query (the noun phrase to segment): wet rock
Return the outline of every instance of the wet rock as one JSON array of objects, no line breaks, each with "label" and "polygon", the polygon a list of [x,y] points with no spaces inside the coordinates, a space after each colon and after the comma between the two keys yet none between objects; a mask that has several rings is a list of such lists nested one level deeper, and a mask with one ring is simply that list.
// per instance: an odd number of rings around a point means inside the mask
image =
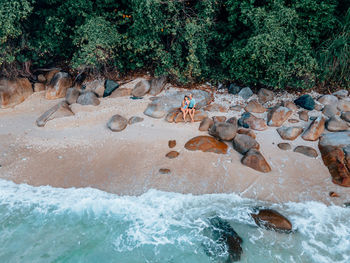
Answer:
[{"label": "wet rock", "polygon": [[244,134],[249,136],[254,139],[256,139],[256,134],[254,133],[255,132],[249,129],[241,128],[237,130],[237,133],[240,134]]},{"label": "wet rock", "polygon": [[74,114],[69,107],[69,106],[66,101],[62,101],[51,108],[41,115],[36,121],[37,126],[42,127],[44,127],[48,121],[55,119],[64,117],[73,116]]},{"label": "wet rock", "polygon": [[212,118],[215,124],[215,122],[225,122],[226,121],[226,117],[224,116],[213,116],[213,118]]},{"label": "wet rock", "polygon": [[265,103],[273,100],[275,96],[274,92],[273,91],[262,88],[258,91],[258,98],[260,102],[264,104]]},{"label": "wet rock", "polygon": [[69,105],[77,102],[78,97],[80,96],[80,91],[78,89],[74,88],[69,88],[68,90],[67,88],[66,97],[66,101]]},{"label": "wet rock", "polygon": [[251,100],[247,105],[245,108],[245,109],[247,112],[256,113],[263,113],[267,110],[256,100]]},{"label": "wet rock", "polygon": [[302,120],[307,122],[309,120],[308,111],[304,110],[302,111],[300,111],[299,114],[299,118]]},{"label": "wet rock", "polygon": [[113,116],[112,116],[110,120],[108,121],[107,126],[109,129],[115,132],[119,132],[123,130],[127,127],[128,120],[122,116],[117,114]]},{"label": "wet rock", "polygon": [[0,79],[0,107],[3,108],[13,107],[14,106],[21,103],[32,94],[33,94],[32,84],[30,83],[28,79],[23,78],[19,78],[12,81],[7,79]]},{"label": "wet rock", "polygon": [[[208,114],[205,112],[198,110],[196,110],[194,114],[194,122],[199,122],[203,120],[204,118],[208,117]],[[181,112],[180,111],[174,120],[175,123],[184,122],[183,117],[183,113]],[[186,122],[190,122],[191,120],[191,119],[188,113],[186,116]]]},{"label": "wet rock", "polygon": [[256,213],[251,214],[251,215],[255,222],[259,227],[265,228],[269,230],[273,230],[277,231],[288,232],[292,231],[292,225],[290,221],[288,219],[278,212],[274,210],[270,209],[261,209]]},{"label": "wet rock", "polygon": [[249,136],[244,134],[238,134],[234,137],[233,142],[233,147],[235,150],[243,155],[247,153],[249,150],[253,148],[259,150],[260,146],[258,142],[256,140]]},{"label": "wet rock", "polygon": [[236,111],[240,112],[244,107],[240,105],[233,105],[235,106],[230,106],[229,109],[230,110]]},{"label": "wet rock", "polygon": [[287,140],[294,140],[303,132],[303,128],[299,127],[288,127],[284,126],[279,128],[278,127],[277,131],[281,137],[282,139]]},{"label": "wet rock", "polygon": [[327,122],[326,126],[328,130],[332,132],[345,131],[349,130],[349,124],[343,120],[338,116],[334,115],[336,116],[331,117]]},{"label": "wet rock", "polygon": [[258,118],[252,114],[247,112],[244,112],[241,117],[238,121],[238,125],[239,125],[245,128],[250,128],[254,130],[262,131],[267,129],[268,128],[264,119]]},{"label": "wet rock", "polygon": [[119,88],[115,90],[114,90],[109,97],[112,98],[122,97],[131,96],[132,90],[131,88]]},{"label": "wet rock", "polygon": [[45,85],[46,84],[42,83],[36,82],[38,83],[34,83],[34,92],[38,92],[45,91]]},{"label": "wet rock", "polygon": [[159,171],[160,174],[170,174],[171,172],[171,170],[167,168],[160,168]]},{"label": "wet rock", "polygon": [[293,102],[289,101],[285,101],[284,103],[283,101],[283,106],[293,111],[297,111],[298,109],[298,108]]},{"label": "wet rock", "polygon": [[77,102],[78,104],[85,105],[92,105],[96,106],[100,104],[100,102],[96,94],[88,91],[89,92],[84,92],[78,97]]},{"label": "wet rock", "polygon": [[227,108],[219,104],[215,103],[211,104],[205,107],[204,109],[205,111],[216,112],[227,112]]},{"label": "wet rock", "polygon": [[131,125],[136,123],[141,122],[145,119],[144,118],[136,116],[132,116],[128,121],[128,124]]},{"label": "wet rock", "polygon": [[350,100],[342,99],[338,102],[337,107],[340,111],[345,112],[350,111]]},{"label": "wet rock", "polygon": [[193,151],[199,150],[205,152],[212,152],[220,154],[226,154],[227,152],[228,146],[223,142],[219,141],[214,138],[210,136],[197,136],[188,141],[185,145],[185,149]]},{"label": "wet rock", "polygon": [[336,96],[332,95],[324,95],[318,99],[318,103],[319,102],[324,105],[336,105],[338,102],[338,98]]},{"label": "wet rock", "polygon": [[[103,93],[103,97],[107,97],[113,94],[111,93],[114,93],[114,96],[117,97],[116,95],[121,95],[121,92],[117,93],[116,93],[116,89],[118,89],[119,85],[118,83],[112,80],[108,80],[108,78],[105,82],[105,89]],[[130,93],[131,95],[131,90]]]},{"label": "wet rock", "polygon": [[291,150],[292,149],[290,144],[288,143],[279,143],[277,146],[282,150]]},{"label": "wet rock", "polygon": [[340,115],[340,114],[339,110],[338,110],[336,105],[327,105],[323,108],[322,112],[323,114],[329,118],[330,118],[336,115]]},{"label": "wet rock", "polygon": [[306,94],[304,95],[303,95],[294,101],[295,104],[305,109],[310,110],[314,110],[315,104],[315,102],[310,95]]},{"label": "wet rock", "polygon": [[142,80],[137,83],[132,91],[132,96],[137,97],[142,97],[149,92],[150,88],[150,82],[147,80]]},{"label": "wet rock", "polygon": [[170,152],[166,154],[166,157],[170,159],[173,159],[178,157],[179,156],[179,152],[175,151],[170,151]]},{"label": "wet rock", "polygon": [[253,94],[252,90],[248,87],[244,87],[246,88],[241,89],[238,94],[240,96],[244,99],[246,100],[250,98]]},{"label": "wet rock", "polygon": [[56,73],[47,86],[45,97],[46,99],[50,99],[50,100],[54,99],[63,98],[66,96],[66,90],[72,86],[72,80],[68,73],[64,72],[59,72],[57,73]]},{"label": "wet rock", "polygon": [[260,172],[266,173],[271,171],[271,168],[261,153],[257,150],[253,148],[251,148],[241,160],[242,164]]},{"label": "wet rock", "polygon": [[294,150],[294,152],[300,153],[306,155],[306,156],[316,158],[318,155],[317,151],[311,147],[305,146],[297,146]]},{"label": "wet rock", "polygon": [[85,89],[84,87],[84,92],[89,92],[87,91],[93,92],[99,97],[103,97],[105,90],[105,80],[103,79],[97,79],[92,81],[84,83]]},{"label": "wet rock", "polygon": [[167,78],[165,76],[161,76],[163,77],[160,77],[152,79],[150,85],[150,89],[149,94],[155,96],[159,94],[163,89],[165,87]]},{"label": "wet rock", "polygon": [[267,116],[267,123],[269,126],[278,127],[280,126],[292,115],[292,111],[289,109],[285,107],[279,106],[281,107],[276,107],[270,110]]},{"label": "wet rock", "polygon": [[230,84],[228,87],[228,92],[231,94],[238,94],[240,90],[240,87],[237,86],[233,84]]},{"label": "wet rock", "polygon": [[213,125],[209,130],[209,134],[221,140],[229,141],[233,139],[236,135],[237,131],[237,125],[231,124],[233,123],[219,122],[215,122],[215,120]]},{"label": "wet rock", "polygon": [[303,139],[307,141],[315,141],[320,137],[324,130],[325,126],[325,118],[324,118],[321,116],[319,116],[313,121],[309,127],[304,133],[302,136]]},{"label": "wet rock", "polygon": [[343,112],[341,116],[341,118],[345,121],[350,122],[350,111],[346,111],[348,112]]},{"label": "wet rock", "polygon": [[339,99],[344,98],[348,96],[348,91],[344,89],[343,90],[339,90],[339,91],[333,93],[333,95],[339,98]]},{"label": "wet rock", "polygon": [[168,143],[169,148],[174,148],[176,145],[176,140],[169,140]]},{"label": "wet rock", "polygon": [[214,122],[212,118],[207,117],[203,119],[200,124],[199,129],[201,131],[207,131],[213,126]]}]

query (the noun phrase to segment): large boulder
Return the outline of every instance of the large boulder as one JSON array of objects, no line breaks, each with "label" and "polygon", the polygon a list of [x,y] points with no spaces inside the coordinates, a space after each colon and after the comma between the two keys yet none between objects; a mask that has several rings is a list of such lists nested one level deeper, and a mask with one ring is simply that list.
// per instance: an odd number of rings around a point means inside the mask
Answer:
[{"label": "large boulder", "polygon": [[288,232],[292,231],[292,225],[290,221],[285,217],[278,212],[274,210],[270,209],[259,209],[256,213],[252,213],[251,215],[257,225],[266,229],[271,230],[281,231],[284,232],[284,231]]},{"label": "large boulder", "polygon": [[266,111],[266,107],[265,109],[257,100],[252,100],[246,105],[245,109],[247,112],[256,113],[264,113]]},{"label": "large boulder", "polygon": [[[109,80],[107,79],[104,84],[104,86],[105,88],[103,93],[103,97],[107,97],[111,95],[111,94],[115,92],[116,89],[118,89],[119,85],[118,83],[112,80]],[[132,94],[131,93],[131,89],[129,93],[128,95]],[[115,93],[115,97],[117,97],[117,93]],[[121,92],[119,92],[118,94],[119,96]]]},{"label": "large boulder", "polygon": [[109,129],[115,132],[119,132],[123,130],[127,127],[128,120],[122,116],[117,114],[113,116],[112,116],[110,120],[108,121],[107,126]]},{"label": "large boulder", "polygon": [[305,155],[306,156],[316,158],[318,155],[317,151],[313,148],[308,146],[297,146],[294,150],[294,152],[300,153]]},{"label": "large boulder", "polygon": [[282,125],[292,114],[292,110],[289,109],[285,107],[279,106],[281,107],[275,107],[268,112],[267,119],[267,123],[269,126],[278,127]]},{"label": "large boulder", "polygon": [[110,98],[115,98],[120,97],[131,96],[132,90],[131,88],[119,88],[115,90],[114,90],[110,96]]},{"label": "large boulder", "polygon": [[49,121],[54,119],[59,118],[71,116],[75,115],[74,114],[71,110],[67,102],[66,101],[62,101],[51,108],[41,115],[36,121],[37,126],[42,127]]},{"label": "large boulder", "polygon": [[310,110],[314,110],[315,104],[315,102],[311,96],[307,94],[306,94],[304,95],[303,95],[294,101],[295,104],[305,109]]},{"label": "large boulder", "polygon": [[329,133],[322,136],[319,142],[319,147],[322,157],[324,163],[327,167],[333,179],[333,183],[343,186],[350,187],[350,130],[345,132]]},{"label": "large boulder", "polygon": [[150,82],[147,80],[142,80],[137,83],[132,91],[132,95],[135,97],[142,97],[149,92],[150,88]]},{"label": "large boulder", "polygon": [[[204,118],[208,117],[208,114],[205,112],[200,110],[195,110],[194,117],[193,116],[194,122],[199,122],[203,120]],[[175,123],[184,122],[183,117],[183,113],[181,112],[180,111],[174,119],[174,121]],[[188,113],[186,116],[186,117],[185,121],[188,122],[192,121]]]},{"label": "large boulder", "polygon": [[343,120],[338,116],[333,116],[327,121],[326,126],[328,130],[332,132],[345,131],[349,130],[350,124]]},{"label": "large boulder", "polygon": [[96,106],[100,104],[100,102],[96,94],[93,92],[87,91],[89,92],[84,92],[78,97],[77,102],[78,104],[85,105],[92,105]]},{"label": "large boulder", "polygon": [[213,152],[219,154],[226,154],[227,152],[228,146],[223,142],[219,141],[214,138],[210,136],[197,136],[188,141],[185,145],[185,149],[193,151],[199,150],[205,152]]},{"label": "large boulder", "polygon": [[260,146],[258,142],[254,139],[248,135],[244,134],[237,134],[233,140],[233,147],[235,150],[243,155],[247,153],[249,150],[253,148],[259,150]]},{"label": "large boulder", "polygon": [[271,171],[271,167],[270,166],[265,159],[261,153],[257,150],[253,148],[251,148],[241,160],[242,164],[260,172],[267,173]]},{"label": "large boulder", "polygon": [[209,134],[221,140],[229,141],[233,139],[236,135],[237,131],[237,124],[235,124],[224,122],[215,122],[214,120],[214,124],[209,130]]},{"label": "large boulder", "polygon": [[14,80],[2,79],[0,81],[0,106],[1,108],[5,108],[12,107],[22,102],[33,93],[32,85],[27,78],[19,78]]},{"label": "large boulder", "polygon": [[105,80],[103,79],[97,79],[92,81],[84,83],[84,91],[90,91],[95,93],[99,97],[103,97],[103,95],[105,91]]},{"label": "large boulder", "polygon": [[318,103],[319,102],[324,105],[336,105],[338,102],[338,98],[336,96],[332,95],[324,95],[318,99]]},{"label": "large boulder", "polygon": [[150,117],[155,118],[163,118],[167,113],[167,112],[162,105],[155,103],[150,103],[146,109],[145,108],[144,114]]},{"label": "large boulder", "polygon": [[80,91],[78,89],[74,88],[69,88],[68,90],[67,88],[66,97],[66,101],[69,105],[77,102],[78,97],[80,96]]},{"label": "large boulder", "polygon": [[252,114],[247,112],[244,112],[241,117],[238,121],[238,124],[243,127],[246,128],[250,128],[254,130],[262,131],[267,129],[268,127],[266,124],[265,120],[261,118],[258,118]]},{"label": "large boulder", "polygon": [[66,90],[72,86],[72,79],[68,73],[64,72],[57,72],[53,77],[47,86],[45,97],[46,99],[50,99],[50,100],[54,99],[63,98],[66,96]]},{"label": "large boulder", "polygon": [[258,91],[258,95],[257,93],[260,102],[264,104],[265,103],[271,101],[275,98],[275,95],[273,91],[262,88]]},{"label": "large boulder", "polygon": [[166,84],[166,77],[164,76],[161,77],[152,79],[150,85],[150,89],[149,94],[155,96],[159,94],[163,89]]},{"label": "large boulder", "polygon": [[319,116],[313,121],[309,127],[304,133],[302,136],[303,139],[307,141],[316,141],[320,137],[324,130],[325,126],[325,121],[327,120],[321,116]]},{"label": "large boulder", "polygon": [[203,119],[200,124],[199,129],[201,131],[207,131],[213,126],[214,122],[212,118],[207,117]]},{"label": "large boulder", "polygon": [[253,94],[252,90],[248,87],[244,87],[246,88],[241,89],[238,94],[240,96],[244,99],[246,100],[250,98]]},{"label": "large boulder", "polygon": [[279,128],[278,127],[277,131],[281,137],[282,139],[287,140],[294,140],[303,132],[303,128],[299,127],[288,127],[284,126]]},{"label": "large boulder", "polygon": [[342,99],[338,102],[337,107],[338,109],[343,112],[350,111],[350,100],[344,99]]}]

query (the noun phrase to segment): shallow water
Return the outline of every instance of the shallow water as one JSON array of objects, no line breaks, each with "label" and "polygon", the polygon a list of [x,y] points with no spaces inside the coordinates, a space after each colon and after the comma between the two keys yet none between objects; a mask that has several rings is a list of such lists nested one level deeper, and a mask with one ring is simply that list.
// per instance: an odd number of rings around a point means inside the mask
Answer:
[{"label": "shallow water", "polygon": [[[61,189],[49,187],[33,187],[26,185],[19,185],[0,179],[0,262],[173,262],[201,262],[224,262],[227,255],[226,249],[212,240],[206,233],[210,217],[219,216],[228,221],[235,230],[243,239],[243,251],[241,262],[350,262],[350,209],[313,202],[302,203],[272,204],[242,198],[234,194],[218,194],[194,196],[151,190],[141,196],[135,197],[114,195],[94,189]],[[295,232],[291,234],[284,234],[257,228],[249,215],[253,207],[258,205],[276,209],[289,218],[293,224]]]}]

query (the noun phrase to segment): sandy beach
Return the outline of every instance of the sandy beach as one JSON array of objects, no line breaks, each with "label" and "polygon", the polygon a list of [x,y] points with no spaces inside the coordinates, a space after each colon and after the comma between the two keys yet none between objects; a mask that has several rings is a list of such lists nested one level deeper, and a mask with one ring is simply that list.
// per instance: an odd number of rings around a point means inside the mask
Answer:
[{"label": "sandy beach", "polygon": [[[26,183],[34,186],[47,185],[66,188],[75,187],[91,187],[122,195],[139,195],[150,189],[155,189],[174,192],[198,194],[215,193],[229,193],[233,192],[245,197],[274,202],[303,201],[321,201],[327,204],[341,204],[350,198],[350,194],[346,188],[335,185],[331,182],[331,177],[319,154],[318,158],[311,158],[292,151],[283,151],[276,146],[283,141],[274,127],[262,132],[256,132],[261,151],[272,168],[271,172],[266,174],[258,172],[241,164],[241,155],[233,149],[230,142],[228,154],[205,153],[200,151],[189,151],[184,148],[184,144],[193,137],[208,134],[198,130],[199,123],[169,123],[163,119],[155,119],[142,114],[150,101],[148,95],[139,100],[132,100],[128,97],[108,98],[101,99],[101,104],[97,106],[84,106],[75,104],[71,107],[76,116],[60,118],[49,121],[45,127],[36,127],[35,120],[48,109],[60,100],[46,100],[43,92],[37,92],[16,107],[0,110],[0,117],[1,177],[19,183]],[[121,132],[111,132],[105,124],[113,114],[119,114],[127,118],[134,116],[143,117],[145,121],[131,125]],[[214,101],[228,106],[241,103],[238,98],[231,95],[217,93]],[[164,157],[169,151],[168,140],[176,140],[177,144],[174,149],[181,154],[175,160]],[[299,137],[294,141],[290,142],[293,148],[299,145],[311,146],[319,152],[316,142],[306,142]],[[209,112],[209,116],[238,116],[238,112],[230,111],[227,113]],[[171,170],[171,174],[159,174],[159,168],[167,168]],[[330,190],[338,193],[341,198],[329,198]]]}]

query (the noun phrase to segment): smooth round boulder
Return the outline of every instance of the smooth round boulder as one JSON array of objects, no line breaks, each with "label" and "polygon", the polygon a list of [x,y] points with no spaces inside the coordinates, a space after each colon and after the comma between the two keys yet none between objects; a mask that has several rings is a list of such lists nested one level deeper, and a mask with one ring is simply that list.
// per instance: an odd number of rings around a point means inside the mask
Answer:
[{"label": "smooth round boulder", "polygon": [[226,154],[227,152],[228,146],[223,142],[219,141],[214,138],[210,136],[198,136],[191,139],[185,144],[185,148],[188,150],[194,151],[199,150],[205,152],[211,152],[219,154]]},{"label": "smooth round boulder", "polygon": [[292,225],[290,221],[285,217],[278,212],[274,210],[270,209],[259,209],[258,213],[255,213],[251,214],[251,215],[255,222],[258,226],[269,230],[281,231],[284,232],[284,231],[288,232],[292,231]]},{"label": "smooth round boulder", "polygon": [[284,126],[279,128],[278,127],[277,131],[281,137],[282,139],[287,140],[294,140],[303,132],[303,128],[299,127],[286,127]]},{"label": "smooth round boulder", "polygon": [[127,127],[128,120],[122,116],[117,114],[113,116],[112,116],[110,120],[108,121],[107,126],[109,129],[115,132],[119,132],[123,130]]},{"label": "smooth round boulder", "polygon": [[271,167],[270,166],[265,159],[261,153],[257,150],[253,148],[251,149],[250,149],[242,159],[241,162],[242,164],[255,170],[260,172],[267,173],[271,171]]},{"label": "smooth round boulder", "polygon": [[214,122],[212,118],[207,117],[203,119],[200,124],[199,129],[201,131],[208,131],[214,124]]},{"label": "smooth round boulder", "polygon": [[277,145],[281,150],[286,150],[284,151],[288,150],[291,150],[292,148],[290,144],[288,143],[280,143]]},{"label": "smooth round boulder", "polygon": [[141,80],[141,81],[137,83],[132,91],[132,96],[137,97],[139,97],[137,98],[144,96],[148,91],[149,93],[150,87],[150,82],[147,80]]},{"label": "smooth round boulder", "polygon": [[238,152],[243,155],[247,153],[249,150],[253,148],[259,150],[260,146],[258,142],[256,140],[249,136],[245,134],[237,134],[233,140],[233,148]]},{"label": "smooth round boulder", "polygon": [[164,76],[161,77],[160,77],[152,79],[150,83],[150,87],[149,94],[155,96],[159,94],[163,89],[166,84],[166,83],[167,78]]},{"label": "smooth round boulder", "polygon": [[233,139],[236,135],[237,131],[237,125],[231,123],[223,122],[215,122],[215,120],[213,125],[209,130],[209,134],[217,138],[222,140],[229,141]]},{"label": "smooth round boulder", "polygon": [[77,103],[83,105],[91,105],[96,106],[100,104],[100,101],[95,93],[93,92],[87,91],[89,92],[85,92],[80,95],[77,100]]}]

